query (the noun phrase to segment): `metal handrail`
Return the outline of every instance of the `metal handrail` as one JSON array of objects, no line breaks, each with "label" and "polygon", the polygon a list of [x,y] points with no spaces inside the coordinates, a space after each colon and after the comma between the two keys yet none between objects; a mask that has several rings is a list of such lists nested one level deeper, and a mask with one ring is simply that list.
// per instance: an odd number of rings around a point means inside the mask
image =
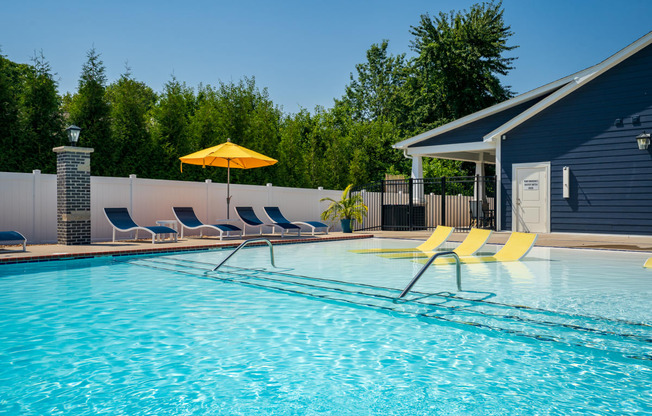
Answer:
[{"label": "metal handrail", "polygon": [[257,238],[255,239],[247,240],[243,242],[228,256],[213,269],[213,271],[216,271],[232,257],[236,253],[247,245],[251,243],[258,242],[262,242],[262,241],[266,242],[270,249],[270,260],[273,267],[275,267],[273,248],[272,244],[269,239],[263,238]]},{"label": "metal handrail", "polygon": [[451,251],[449,252],[444,252],[438,253],[431,257],[428,261],[417,273],[412,280],[398,297],[399,299],[405,296],[416,283],[424,273],[429,266],[435,261],[435,259],[441,256],[453,256],[456,261],[456,278],[458,291],[462,291],[461,284],[461,268],[459,256],[455,252]]}]

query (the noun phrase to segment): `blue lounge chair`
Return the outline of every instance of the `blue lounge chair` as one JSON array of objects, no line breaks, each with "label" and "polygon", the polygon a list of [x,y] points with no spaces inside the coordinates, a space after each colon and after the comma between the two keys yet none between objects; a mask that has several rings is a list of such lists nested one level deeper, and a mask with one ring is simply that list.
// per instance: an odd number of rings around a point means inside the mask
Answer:
[{"label": "blue lounge chair", "polygon": [[192,207],[173,207],[173,213],[181,225],[181,238],[184,238],[184,227],[192,230],[195,229],[200,229],[200,237],[203,237],[203,228],[210,228],[219,231],[219,237],[221,241],[225,231],[228,237],[230,232],[235,232],[242,236],[242,230],[237,226],[229,224],[204,224],[198,219]]},{"label": "blue lounge chair", "polygon": [[26,239],[21,233],[14,231],[0,231],[0,245],[22,245],[22,251],[26,251]]},{"label": "blue lounge chair", "polygon": [[116,230],[123,232],[128,232],[133,230],[137,231],[135,237],[137,239],[139,230],[143,230],[152,234],[152,243],[155,243],[156,236],[161,236],[164,234],[170,234],[174,236],[174,241],[177,242],[177,231],[169,227],[161,226],[144,227],[136,224],[131,217],[127,209],[128,208],[103,208],[107,219],[113,227],[113,240],[115,243],[115,236]]},{"label": "blue lounge chair", "polygon": [[244,231],[246,235],[246,226],[255,227],[260,227],[260,232],[262,235],[262,230],[264,226],[272,227],[272,232],[274,232],[274,227],[279,227],[281,230],[281,236],[283,237],[286,232],[293,230],[297,232],[297,236],[301,236],[300,235],[301,228],[296,225],[288,223],[263,223],[257,216],[254,211],[252,207],[235,207],[235,211],[238,216],[242,221],[244,225]]},{"label": "blue lounge chair", "polygon": [[263,209],[268,217],[273,223],[278,224],[299,224],[309,226],[312,230],[312,235],[314,235],[316,229],[323,229],[324,234],[328,234],[329,225],[316,221],[288,221],[281,212],[278,207],[264,207]]}]

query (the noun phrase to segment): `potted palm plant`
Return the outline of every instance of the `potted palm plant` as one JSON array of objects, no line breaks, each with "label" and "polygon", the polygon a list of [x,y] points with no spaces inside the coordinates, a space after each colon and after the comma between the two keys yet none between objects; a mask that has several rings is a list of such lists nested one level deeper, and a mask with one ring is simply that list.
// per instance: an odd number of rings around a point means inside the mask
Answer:
[{"label": "potted palm plant", "polygon": [[329,197],[323,198],[319,201],[330,201],[331,203],[329,207],[320,215],[323,220],[335,220],[340,219],[343,233],[351,233],[352,231],[351,222],[355,220],[361,223],[367,214],[368,208],[364,203],[362,196],[359,194],[351,195],[352,184],[349,184],[343,192],[342,197],[338,202]]}]

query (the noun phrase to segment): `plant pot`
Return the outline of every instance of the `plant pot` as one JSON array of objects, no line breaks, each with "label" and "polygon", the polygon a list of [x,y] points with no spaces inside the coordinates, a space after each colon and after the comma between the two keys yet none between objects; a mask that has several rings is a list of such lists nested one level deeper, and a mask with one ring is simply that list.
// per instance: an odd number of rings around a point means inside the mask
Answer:
[{"label": "plant pot", "polygon": [[351,228],[352,219],[341,219],[341,224],[342,232],[345,233],[352,233],[352,226]]}]

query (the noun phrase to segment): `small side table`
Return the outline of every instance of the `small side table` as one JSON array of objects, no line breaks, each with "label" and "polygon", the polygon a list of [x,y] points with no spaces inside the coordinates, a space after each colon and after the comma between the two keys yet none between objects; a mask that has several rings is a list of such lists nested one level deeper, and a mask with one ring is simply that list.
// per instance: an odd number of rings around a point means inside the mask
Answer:
[{"label": "small side table", "polygon": [[[177,227],[177,223],[178,224],[176,220],[158,220],[157,219],[156,224],[160,226],[166,226],[175,230],[176,231],[178,231]],[[171,239],[172,239],[173,235],[171,234],[165,234],[166,238]],[[162,239],[164,235],[161,235]]]}]

